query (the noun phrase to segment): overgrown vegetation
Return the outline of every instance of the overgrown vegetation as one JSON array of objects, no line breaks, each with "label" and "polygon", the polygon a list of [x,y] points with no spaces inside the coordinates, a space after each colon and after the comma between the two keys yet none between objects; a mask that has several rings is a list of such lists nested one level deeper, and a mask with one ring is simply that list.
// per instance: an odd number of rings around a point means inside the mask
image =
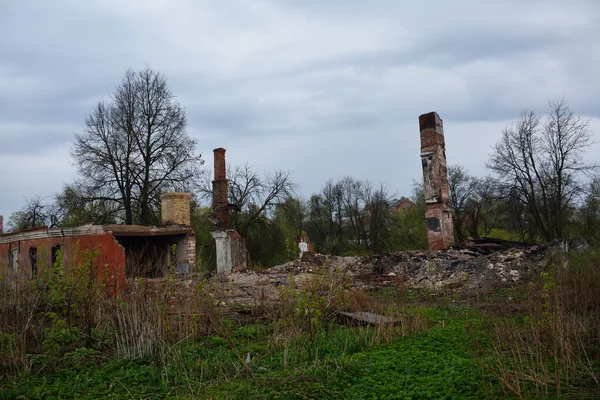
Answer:
[{"label": "overgrown vegetation", "polygon": [[597,252],[589,253],[576,253],[568,259],[560,253],[552,257],[548,272],[542,272],[540,278],[518,291],[493,303],[487,315],[483,338],[485,342],[475,340],[478,350],[477,357],[488,378],[501,383],[506,394],[511,394],[521,398],[571,398],[576,399],[597,398],[600,391],[600,300],[598,296],[600,285],[600,256]]},{"label": "overgrown vegetation", "polygon": [[[549,260],[549,267],[537,280],[519,288],[503,289],[487,297],[467,297],[463,307],[451,307],[458,295],[450,291],[443,297],[414,292],[400,283],[381,292],[368,293],[351,288],[347,275],[326,265],[316,269],[299,291],[292,274],[288,284],[280,286],[280,301],[275,303],[259,302],[252,308],[236,309],[222,303],[227,285],[217,278],[179,281],[172,271],[161,281],[139,279],[132,283],[125,298],[110,297],[95,253],[82,251],[66,262],[60,254],[54,266],[41,269],[43,273],[18,293],[3,283],[0,324],[0,398],[97,398],[102,397],[175,398],[462,398],[595,398],[600,389],[600,304],[597,295],[600,284],[599,254],[592,251],[565,256],[559,252]],[[372,325],[343,325],[335,310],[368,311],[398,319],[395,324]]]}]

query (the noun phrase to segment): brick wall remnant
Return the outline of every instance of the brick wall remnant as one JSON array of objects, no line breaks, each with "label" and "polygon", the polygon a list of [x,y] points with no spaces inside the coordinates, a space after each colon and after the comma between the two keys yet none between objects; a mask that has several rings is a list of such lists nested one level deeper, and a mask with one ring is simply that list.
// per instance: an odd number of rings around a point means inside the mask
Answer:
[{"label": "brick wall remnant", "polygon": [[429,250],[436,250],[446,249],[454,244],[454,232],[449,190],[445,150],[445,141],[443,129],[443,121],[436,112],[419,115],[422,166],[424,179],[423,184],[426,206],[426,220]]},{"label": "brick wall remnant", "polygon": [[56,250],[61,249],[63,264],[70,266],[76,265],[82,260],[86,251],[96,249],[98,253],[96,264],[98,276],[103,282],[109,294],[119,296],[124,293],[125,281],[125,266],[126,262],[125,249],[115,240],[114,236],[104,230],[103,226],[93,225],[86,225],[81,227],[69,228],[57,228],[49,229],[45,227],[19,232],[7,233],[0,236],[0,275],[4,278],[7,285],[14,294],[18,294],[21,287],[41,274],[46,273],[56,260]]},{"label": "brick wall remnant", "polygon": [[216,230],[229,228],[229,212],[227,207],[228,203],[228,182],[226,178],[226,169],[225,154],[226,150],[223,148],[218,148],[213,150],[214,154],[214,180],[212,181],[213,187],[213,193],[212,208],[216,223],[215,228]]},{"label": "brick wall remnant", "polygon": [[160,197],[161,201],[161,207],[162,225],[164,226],[181,225],[190,226],[190,204],[191,196],[189,193],[177,192],[162,193]]},{"label": "brick wall remnant", "polygon": [[181,276],[187,277],[190,272],[194,271],[195,263],[196,239],[195,235],[192,233],[189,234],[177,236],[176,249],[176,257],[175,272]]},{"label": "brick wall remnant", "polygon": [[248,269],[248,254],[247,250],[246,241],[237,231],[230,231],[229,236],[231,244],[231,256],[232,270],[235,272],[242,272]]}]

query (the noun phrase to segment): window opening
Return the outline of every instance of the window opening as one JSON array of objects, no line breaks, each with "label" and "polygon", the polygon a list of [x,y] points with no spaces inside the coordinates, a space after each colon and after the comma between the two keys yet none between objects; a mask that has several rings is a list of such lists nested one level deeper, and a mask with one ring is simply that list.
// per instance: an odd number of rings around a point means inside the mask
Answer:
[{"label": "window opening", "polygon": [[61,245],[56,245],[51,248],[51,253],[52,265],[54,266],[55,262],[56,263],[58,255],[58,253],[61,249]]},{"label": "window opening", "polygon": [[16,248],[11,249],[11,261],[13,269],[13,270],[16,274],[18,271],[18,257],[19,249],[15,247]]},{"label": "window opening", "polygon": [[29,249],[30,265],[31,263],[32,278],[35,278],[37,275],[37,249],[36,247],[32,247]]}]

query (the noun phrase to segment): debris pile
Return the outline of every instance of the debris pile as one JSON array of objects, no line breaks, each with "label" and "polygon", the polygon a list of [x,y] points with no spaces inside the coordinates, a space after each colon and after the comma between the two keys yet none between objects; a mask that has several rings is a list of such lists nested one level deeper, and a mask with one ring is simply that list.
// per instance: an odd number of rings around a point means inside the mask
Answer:
[{"label": "debris pile", "polygon": [[545,264],[544,258],[532,252],[532,248],[523,249],[519,248],[512,248],[487,254],[480,254],[468,249],[452,249],[445,251],[423,252],[412,251],[395,253],[380,257],[378,269],[383,271],[383,275],[394,276],[401,276],[408,286],[436,289],[447,287],[471,289],[476,289],[487,291],[496,286],[508,284],[523,280],[538,272]]},{"label": "debris pile", "polygon": [[303,273],[311,273],[320,267],[325,266],[329,268],[339,269],[343,272],[348,273],[353,276],[362,273],[369,273],[371,270],[371,262],[369,257],[349,256],[345,257],[339,256],[329,256],[312,252],[307,252],[299,259],[265,270],[266,273],[292,273],[296,274]]},{"label": "debris pile", "polygon": [[[347,277],[352,289],[368,290],[401,284],[408,287],[428,289],[461,289],[486,293],[496,287],[500,287],[526,281],[542,272],[546,266],[549,254],[555,253],[564,254],[569,251],[585,248],[586,244],[579,241],[558,241],[543,245],[531,245],[522,243],[493,240],[470,241],[459,247],[443,251],[403,251],[369,257],[353,257],[328,256],[311,252],[305,253],[302,258],[265,270],[219,275],[210,291],[216,290],[215,297],[226,304],[267,305],[280,299],[281,289],[290,286],[290,277],[293,276],[296,289],[302,290],[310,279],[325,268],[334,270]],[[139,291],[136,281],[130,283],[128,292],[135,293]],[[182,288],[183,292],[193,290],[193,287]],[[188,282],[182,286],[190,286]],[[156,286],[161,287],[157,281]]]},{"label": "debris pile", "polygon": [[290,275],[294,276],[296,287],[301,288],[303,283],[313,274],[323,268],[335,269],[349,276],[353,288],[366,290],[384,286],[391,286],[399,283],[411,287],[429,289],[438,289],[451,288],[487,292],[494,288],[526,281],[540,273],[546,266],[548,253],[585,248],[581,243],[559,241],[543,245],[536,245],[492,239],[479,239],[470,241],[459,247],[443,251],[403,251],[369,257],[351,257],[329,256],[316,253],[305,253],[302,258],[259,272],[248,272],[244,274],[233,274],[228,277],[231,283],[231,300],[240,300],[244,303],[277,300],[279,293],[279,286],[288,284]]}]

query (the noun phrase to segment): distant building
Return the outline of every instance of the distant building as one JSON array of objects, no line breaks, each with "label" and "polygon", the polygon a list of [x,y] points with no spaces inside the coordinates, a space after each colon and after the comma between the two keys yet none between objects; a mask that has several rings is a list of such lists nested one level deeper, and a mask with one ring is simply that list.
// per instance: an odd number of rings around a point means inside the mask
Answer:
[{"label": "distant building", "polygon": [[400,211],[405,212],[410,209],[416,207],[416,204],[409,199],[405,197],[401,197],[400,199],[395,199],[391,201],[390,206],[393,212],[398,212]]}]

